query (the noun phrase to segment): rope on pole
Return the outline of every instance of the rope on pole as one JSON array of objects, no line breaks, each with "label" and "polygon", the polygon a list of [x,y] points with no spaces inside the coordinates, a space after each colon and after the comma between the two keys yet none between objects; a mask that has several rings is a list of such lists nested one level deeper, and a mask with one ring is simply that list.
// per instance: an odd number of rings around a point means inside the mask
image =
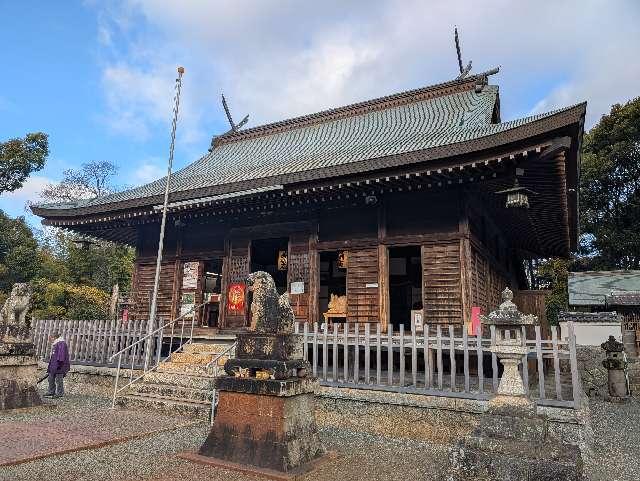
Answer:
[{"label": "rope on pole", "polygon": [[[178,76],[175,82],[175,92],[170,146],[167,173],[165,185],[164,199],[161,222],[158,248],[152,297],[147,328],[147,335],[149,335],[154,331],[157,309],[157,300],[163,251],[164,238],[171,179],[173,159],[174,158],[175,140],[183,74],[186,70],[180,65],[177,70]],[[145,360],[144,369],[146,372],[150,359],[152,337],[148,338],[145,353]]]}]

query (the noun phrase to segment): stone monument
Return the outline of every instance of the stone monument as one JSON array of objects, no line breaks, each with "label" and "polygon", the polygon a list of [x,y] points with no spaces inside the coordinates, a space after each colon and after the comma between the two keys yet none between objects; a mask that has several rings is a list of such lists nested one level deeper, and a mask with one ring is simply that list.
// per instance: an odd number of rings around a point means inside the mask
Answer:
[{"label": "stone monument", "polygon": [[281,473],[285,477],[307,471],[326,453],[318,436],[314,413],[314,391],[317,387],[317,381],[309,375],[311,366],[303,358],[303,346],[301,336],[293,333],[294,316],[287,295],[278,296],[272,276],[265,272],[254,272],[246,281],[253,294],[251,313],[255,331],[237,334],[236,358],[227,361],[224,368],[226,375],[215,379],[215,387],[220,393],[215,421],[207,438],[199,451],[199,457],[209,457],[208,463],[223,467],[258,473]]},{"label": "stone monument", "polygon": [[478,480],[515,481],[519,480],[538,481],[576,481],[582,479],[582,458],[578,447],[564,442],[549,433],[549,423],[545,416],[538,415],[535,403],[527,395],[518,367],[527,351],[521,332],[523,325],[537,324],[537,316],[521,314],[512,300],[514,295],[507,287],[502,294],[502,303],[496,311],[481,317],[483,324],[496,326],[496,339],[491,348],[505,368],[496,394],[489,402],[487,408],[474,432],[459,441],[450,451],[449,481]]},{"label": "stone monument", "polygon": [[26,320],[26,315],[30,304],[31,292],[28,284],[18,283],[13,286],[11,293],[0,312],[0,410],[30,407],[41,405],[42,402],[36,388],[37,372],[37,362],[35,356],[35,350],[31,337],[30,327]]},{"label": "stone monument", "polygon": [[602,365],[608,371],[608,393],[607,400],[614,402],[624,402],[629,399],[630,393],[628,379],[626,371],[628,363],[624,355],[624,347],[623,343],[617,341],[614,336],[609,336],[608,340],[601,344],[601,348],[606,352],[606,359],[602,361]]}]

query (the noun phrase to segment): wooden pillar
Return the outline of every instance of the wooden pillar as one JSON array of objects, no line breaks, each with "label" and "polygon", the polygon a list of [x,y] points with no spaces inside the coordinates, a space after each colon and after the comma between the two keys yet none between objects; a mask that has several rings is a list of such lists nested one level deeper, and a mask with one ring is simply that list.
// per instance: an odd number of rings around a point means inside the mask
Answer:
[{"label": "wooden pillar", "polygon": [[174,263],[173,288],[172,292],[171,309],[170,317],[173,318],[177,317],[180,303],[181,278],[182,272],[182,264],[181,260],[182,248],[182,242],[183,232],[180,228],[177,233],[176,246],[176,257]]},{"label": "wooden pillar", "polygon": [[221,292],[219,308],[219,327],[222,328],[226,327],[226,322],[225,324],[226,316],[227,290],[228,284],[229,258],[230,253],[229,244],[229,240],[225,238],[224,246],[224,250],[222,263],[221,282]]},{"label": "wooden pillar", "polygon": [[389,256],[387,246],[383,245],[378,245],[378,256],[379,276],[378,280],[379,304],[379,320],[382,329],[385,333],[390,321],[390,307],[389,284]]},{"label": "wooden pillar", "polygon": [[471,287],[471,280],[472,272],[471,259],[470,236],[469,220],[467,206],[467,200],[465,194],[461,193],[459,205],[459,232],[461,235],[459,247],[460,286],[461,292],[461,299],[462,319],[464,324],[470,323],[471,319],[472,296]]},{"label": "wooden pillar", "polygon": [[312,324],[319,321],[319,302],[320,284],[319,257],[317,247],[318,237],[317,230],[310,235],[309,242],[309,301],[308,299],[309,306],[308,321]]}]

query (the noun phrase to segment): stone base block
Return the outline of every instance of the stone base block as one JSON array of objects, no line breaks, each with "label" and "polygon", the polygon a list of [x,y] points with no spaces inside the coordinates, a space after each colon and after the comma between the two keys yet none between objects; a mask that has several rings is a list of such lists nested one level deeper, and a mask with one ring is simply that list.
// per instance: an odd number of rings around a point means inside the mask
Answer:
[{"label": "stone base block", "polygon": [[299,468],[321,456],[325,453],[318,435],[314,413],[314,400],[313,393],[306,393],[283,397],[279,396],[226,391],[221,391],[215,422],[204,444],[198,454],[235,463],[286,472]]},{"label": "stone base block", "polygon": [[3,410],[25,408],[39,406],[43,404],[36,387],[21,381],[5,379],[0,379],[0,411]]},{"label": "stone base block", "polygon": [[0,355],[0,410],[7,409],[13,409],[40,406],[42,402],[36,388],[37,374],[37,363],[33,357],[25,355],[20,350],[21,354],[4,355]]},{"label": "stone base block", "polygon": [[547,419],[542,416],[532,415],[528,409],[518,415],[516,407],[512,412],[503,409],[501,414],[485,414],[476,430],[456,444],[450,451],[450,464],[449,481],[518,481],[522,480],[535,481],[583,481],[583,463],[579,447],[550,435]]}]

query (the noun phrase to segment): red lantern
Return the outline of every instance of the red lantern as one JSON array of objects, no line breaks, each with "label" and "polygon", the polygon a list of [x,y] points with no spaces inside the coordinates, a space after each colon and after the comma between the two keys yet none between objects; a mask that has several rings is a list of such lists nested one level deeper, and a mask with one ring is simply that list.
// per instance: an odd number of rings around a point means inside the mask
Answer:
[{"label": "red lantern", "polygon": [[227,306],[229,311],[239,312],[240,311],[244,311],[245,301],[245,285],[242,283],[234,283],[229,286],[228,290],[227,299]]}]

